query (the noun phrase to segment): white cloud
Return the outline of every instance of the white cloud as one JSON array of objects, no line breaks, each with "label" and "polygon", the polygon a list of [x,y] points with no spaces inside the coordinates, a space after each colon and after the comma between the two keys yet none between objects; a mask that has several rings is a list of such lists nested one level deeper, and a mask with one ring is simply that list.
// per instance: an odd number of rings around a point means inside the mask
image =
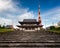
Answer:
[{"label": "white cloud", "polygon": [[42,19],[43,21],[42,25],[43,23],[45,28],[46,27],[47,27],[54,24],[55,26],[60,20],[60,7],[56,7],[56,8],[51,9],[47,11],[41,15],[41,16],[45,17]]},{"label": "white cloud", "polygon": [[22,21],[24,19],[30,19],[34,18],[34,16],[33,12],[27,12],[23,14],[18,16],[18,20]]},{"label": "white cloud", "polygon": [[55,18],[59,20],[60,16],[60,7],[56,7],[56,8],[51,9],[42,14],[41,16],[45,16],[46,19],[54,19]]},{"label": "white cloud", "polygon": [[7,10],[10,8],[12,8],[12,5],[11,0],[0,0],[0,24],[2,24],[3,26],[4,23],[9,24],[11,24],[11,20],[9,19],[3,18],[5,17],[7,13],[4,11]]},{"label": "white cloud", "polygon": [[23,19],[34,18],[34,14],[33,11],[29,11],[29,9],[27,8],[20,8],[22,7],[19,8],[15,7],[12,1],[13,0],[0,0],[0,21],[1,19],[0,24],[2,24],[2,26],[5,22],[6,26],[8,24],[12,24],[12,22],[15,28],[18,23],[18,19],[20,21],[22,21]]},{"label": "white cloud", "polygon": [[0,11],[5,10],[12,7],[12,5],[10,4],[12,4],[11,0],[0,0]]},{"label": "white cloud", "polygon": [[11,24],[12,22],[12,20],[3,18],[0,17],[1,21],[0,19],[0,24],[5,25],[3,24],[7,25],[5,24]]},{"label": "white cloud", "polygon": [[[33,11],[29,11],[29,8],[21,8],[21,7],[20,8],[15,7],[13,3],[12,0],[0,0],[0,19],[1,21],[0,21],[0,24],[4,24],[4,21],[6,24],[12,24],[12,21],[13,21],[13,24],[14,26],[18,24],[18,19],[19,21],[22,21],[23,19],[31,19],[31,18],[37,18],[37,16],[35,17],[35,14],[33,13]],[[47,11],[40,16],[44,16],[42,17],[42,24],[45,25],[46,22],[46,26],[50,26],[50,25],[53,25],[51,24],[51,19],[52,21],[58,20],[59,21],[60,20],[60,7],[54,8],[53,9]],[[43,17],[45,17],[43,18]],[[47,22],[49,22],[47,23]],[[46,18],[46,19],[45,19]],[[56,23],[55,23],[56,24]],[[45,26],[44,27],[45,27]]]},{"label": "white cloud", "polygon": [[52,20],[60,20],[60,12],[55,14],[54,14],[52,18]]}]

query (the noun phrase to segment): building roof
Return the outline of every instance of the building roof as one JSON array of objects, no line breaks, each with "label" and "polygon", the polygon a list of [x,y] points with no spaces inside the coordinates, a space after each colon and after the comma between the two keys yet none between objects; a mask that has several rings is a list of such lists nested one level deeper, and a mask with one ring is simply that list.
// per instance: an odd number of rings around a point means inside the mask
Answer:
[{"label": "building roof", "polygon": [[30,26],[23,26],[17,25],[17,27],[22,27],[22,28],[26,27],[30,28],[35,27],[42,27],[44,25],[40,25]]},{"label": "building roof", "polygon": [[37,20],[35,19],[24,19],[23,22],[37,22]]},{"label": "building roof", "polygon": [[13,25],[6,25],[6,28],[13,28]]},{"label": "building roof", "polygon": [[[44,25],[39,25],[39,21],[38,23],[36,19],[24,19],[23,22],[19,22],[21,21],[18,22],[22,25],[25,24],[35,24],[40,26],[41,27]],[[20,25],[20,27],[21,27],[21,26]],[[25,27],[25,26],[24,25],[24,27]]]},{"label": "building roof", "polygon": [[21,22],[19,21],[20,24],[39,24],[39,22]]},{"label": "building roof", "polygon": [[19,21],[20,24],[39,24],[39,21],[38,23],[36,19],[25,19],[21,22]]},{"label": "building roof", "polygon": [[39,25],[39,21],[38,23],[36,19],[24,19],[21,23],[19,20],[19,22],[21,25],[26,24],[37,24],[34,26],[24,26],[16,25],[19,27],[42,27],[44,25]]}]

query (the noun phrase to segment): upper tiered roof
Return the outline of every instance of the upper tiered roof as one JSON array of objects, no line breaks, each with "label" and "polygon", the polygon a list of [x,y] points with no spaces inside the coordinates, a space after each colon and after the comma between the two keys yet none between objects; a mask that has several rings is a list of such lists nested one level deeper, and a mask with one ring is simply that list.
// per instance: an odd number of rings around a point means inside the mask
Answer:
[{"label": "upper tiered roof", "polygon": [[37,22],[37,20],[35,19],[24,19],[23,22]]}]

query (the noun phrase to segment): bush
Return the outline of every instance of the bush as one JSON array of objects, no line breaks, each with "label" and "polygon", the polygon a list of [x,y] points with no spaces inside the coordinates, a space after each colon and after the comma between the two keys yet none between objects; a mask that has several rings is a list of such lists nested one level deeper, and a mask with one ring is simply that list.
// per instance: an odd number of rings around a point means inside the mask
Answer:
[{"label": "bush", "polygon": [[1,29],[1,24],[0,27]]},{"label": "bush", "polygon": [[51,31],[52,29],[56,29],[55,28],[54,26],[50,26]]},{"label": "bush", "polygon": [[0,25],[0,29],[4,29],[5,27],[3,24],[2,28]]},{"label": "bush", "polygon": [[60,30],[60,27],[59,27],[57,28],[56,29],[56,30]]},{"label": "bush", "polygon": [[5,28],[4,24],[2,28]]}]

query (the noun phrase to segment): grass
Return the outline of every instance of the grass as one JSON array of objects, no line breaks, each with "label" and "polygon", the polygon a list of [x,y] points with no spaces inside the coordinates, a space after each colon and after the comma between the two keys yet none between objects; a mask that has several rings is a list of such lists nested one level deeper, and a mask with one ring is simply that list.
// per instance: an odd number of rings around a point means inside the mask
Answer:
[{"label": "grass", "polygon": [[55,28],[57,27],[54,26],[51,26],[49,27],[51,28],[46,31],[51,32],[60,33],[60,27]]},{"label": "grass", "polygon": [[0,28],[0,32],[11,32],[15,30],[13,29],[12,29]]},{"label": "grass", "polygon": [[60,33],[60,30],[45,30],[49,32]]}]

